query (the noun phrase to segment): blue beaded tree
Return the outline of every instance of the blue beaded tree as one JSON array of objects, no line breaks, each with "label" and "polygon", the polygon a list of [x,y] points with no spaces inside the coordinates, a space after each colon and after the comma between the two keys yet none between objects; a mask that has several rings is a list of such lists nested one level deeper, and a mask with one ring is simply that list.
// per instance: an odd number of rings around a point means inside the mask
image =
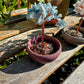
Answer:
[{"label": "blue beaded tree", "polygon": [[[58,10],[56,8],[58,8],[56,6],[52,6],[51,3],[44,4],[42,2],[39,2],[38,4],[34,3],[34,5],[31,5],[31,8],[28,9],[28,14],[27,14],[27,18],[28,20],[34,19],[36,24],[42,25],[42,39],[41,39],[41,44],[43,46],[43,42],[44,42],[44,26],[46,21],[50,21],[53,20],[53,19],[56,20],[57,23],[56,23],[61,30],[65,26],[65,21],[62,20],[61,17],[62,17],[62,14],[58,14]],[[58,14],[58,15],[57,14]]]}]

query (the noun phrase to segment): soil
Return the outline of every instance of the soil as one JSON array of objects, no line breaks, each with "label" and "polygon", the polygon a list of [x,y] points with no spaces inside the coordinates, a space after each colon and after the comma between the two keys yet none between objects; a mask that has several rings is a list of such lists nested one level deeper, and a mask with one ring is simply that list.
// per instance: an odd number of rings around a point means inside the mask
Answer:
[{"label": "soil", "polygon": [[67,30],[66,33],[72,36],[79,37],[83,38],[84,36],[81,32],[78,31],[78,33],[76,33],[76,30]]},{"label": "soil", "polygon": [[47,55],[51,54],[57,51],[57,49],[55,45],[51,43],[47,42],[43,42],[43,46],[41,43],[42,42],[40,42],[32,44],[31,49],[32,51],[38,54]]}]

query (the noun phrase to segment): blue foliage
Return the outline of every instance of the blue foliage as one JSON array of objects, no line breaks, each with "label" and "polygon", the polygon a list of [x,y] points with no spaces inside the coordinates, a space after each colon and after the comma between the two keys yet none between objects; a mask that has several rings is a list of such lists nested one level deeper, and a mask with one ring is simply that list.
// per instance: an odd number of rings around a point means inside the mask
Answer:
[{"label": "blue foliage", "polygon": [[[35,19],[36,24],[40,24],[40,25],[45,21],[43,20],[48,21],[52,21],[50,20],[55,19],[59,21],[57,23],[60,28],[63,28],[65,25],[65,21],[61,20],[62,14],[56,15],[58,14],[58,10],[57,9],[56,10],[57,6],[52,6],[51,3],[44,4],[41,2],[40,1],[37,5],[36,2],[33,6],[32,4],[30,9],[28,9],[27,19],[31,20],[29,19]],[[49,14],[51,15],[47,17],[47,18],[45,17]],[[45,18],[46,18],[46,19],[45,20]]]},{"label": "blue foliage", "polygon": [[59,28],[60,26],[60,29],[64,28],[65,24],[65,21],[64,21],[60,19],[56,19],[58,20],[57,24]]}]

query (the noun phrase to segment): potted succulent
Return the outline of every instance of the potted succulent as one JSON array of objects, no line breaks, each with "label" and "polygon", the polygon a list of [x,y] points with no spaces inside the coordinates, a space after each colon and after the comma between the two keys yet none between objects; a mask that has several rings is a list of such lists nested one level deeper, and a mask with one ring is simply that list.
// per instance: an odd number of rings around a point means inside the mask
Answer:
[{"label": "potted succulent", "polygon": [[84,0],[79,0],[81,1],[77,1],[74,5],[75,10],[73,10],[77,13],[79,13],[83,16],[82,17],[78,26],[73,26],[66,28],[64,28],[62,34],[63,34],[63,38],[68,42],[75,45],[84,44],[84,28],[82,27],[81,26],[82,23],[84,19]]},{"label": "potted succulent", "polygon": [[65,24],[65,21],[64,21],[60,19],[62,16],[61,14],[57,15],[58,11],[56,8],[57,8],[56,6],[52,6],[51,3],[44,4],[41,2],[40,1],[37,5],[35,2],[33,6],[32,4],[30,9],[28,9],[27,19],[29,19],[27,20],[34,19],[36,23],[37,24],[42,25],[42,35],[39,35],[33,38],[28,41],[27,50],[30,57],[35,61],[40,63],[44,63],[42,64],[50,62],[58,57],[62,49],[61,43],[56,39],[56,38],[45,35],[44,34],[44,30],[45,22],[47,21],[51,21],[55,22],[58,26],[58,27],[63,28]]}]

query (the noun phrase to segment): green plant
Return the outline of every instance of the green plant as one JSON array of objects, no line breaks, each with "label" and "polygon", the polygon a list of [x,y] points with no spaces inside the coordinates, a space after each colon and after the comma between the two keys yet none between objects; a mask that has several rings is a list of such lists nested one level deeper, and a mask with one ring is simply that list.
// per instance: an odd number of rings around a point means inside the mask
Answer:
[{"label": "green plant", "polygon": [[[13,0],[12,3],[11,7],[7,7],[9,6],[8,0],[0,0],[0,24],[4,23],[10,16],[12,11],[15,6],[17,2],[17,0]],[[3,13],[6,12],[9,11],[8,14]]]},{"label": "green plant", "polygon": [[0,64],[0,70],[15,62],[19,60],[21,60],[19,59],[27,55],[28,55],[28,54],[25,49],[23,51],[16,55],[12,57],[11,57],[3,62],[1,63]]},{"label": "green plant", "polygon": [[39,0],[37,1],[45,3],[45,0]]}]

